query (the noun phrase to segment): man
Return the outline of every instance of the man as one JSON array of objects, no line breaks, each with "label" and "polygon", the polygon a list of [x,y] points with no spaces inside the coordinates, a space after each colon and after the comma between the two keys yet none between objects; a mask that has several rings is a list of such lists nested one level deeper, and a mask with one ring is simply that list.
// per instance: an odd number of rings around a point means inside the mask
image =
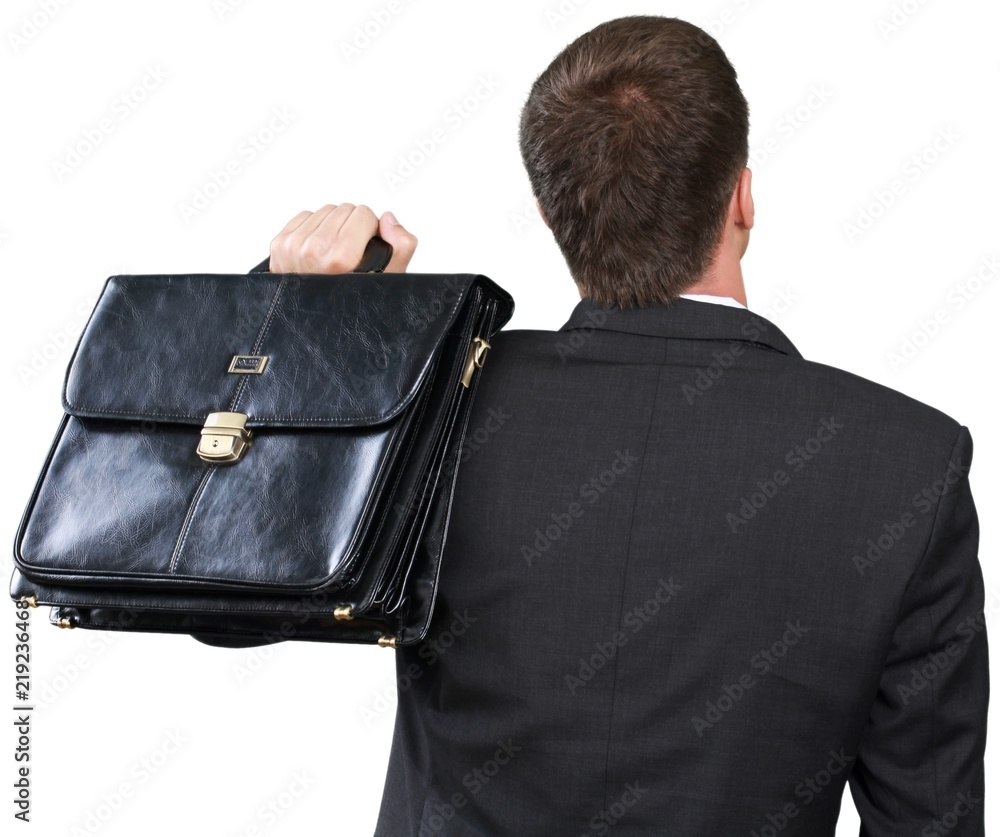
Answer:
[{"label": "man", "polygon": [[[506,331],[495,339],[479,389],[456,493],[434,624],[425,644],[398,652],[399,706],[377,835],[672,835],[833,835],[845,784],[849,783],[867,835],[983,835],[983,762],[988,694],[988,664],[976,513],[967,480],[973,447],[968,430],[941,412],[854,375],[805,360],[777,327],[749,311],[740,265],[755,217],[747,159],[748,109],[732,67],[713,38],[681,20],[634,16],[603,24],[568,46],[534,84],[522,115],[521,148],[534,193],[583,297],[560,331]],[[376,230],[396,248],[391,270],[405,270],[417,241],[389,215],[346,204],[296,216],[272,244],[272,269],[337,272],[351,269]]]}]

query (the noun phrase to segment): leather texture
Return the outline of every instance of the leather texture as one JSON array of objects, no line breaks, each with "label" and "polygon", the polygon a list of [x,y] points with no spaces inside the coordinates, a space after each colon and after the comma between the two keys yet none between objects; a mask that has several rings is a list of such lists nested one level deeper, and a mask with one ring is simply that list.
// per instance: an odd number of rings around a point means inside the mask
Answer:
[{"label": "leather texture", "polygon": [[[65,415],[17,535],[11,595],[54,606],[53,616],[80,627],[190,633],[211,644],[244,645],[288,639],[369,642],[392,635],[400,646],[421,640],[431,616],[460,450],[480,370],[467,388],[460,383],[473,337],[488,339],[511,317],[512,298],[486,277],[470,274],[309,275],[260,273],[248,275],[113,276],[109,278],[68,368],[63,393]],[[206,417],[217,411],[244,413],[252,435],[249,450],[238,462],[206,463],[195,453]],[[229,371],[233,356],[268,357],[261,375]],[[335,620],[333,610],[350,605],[354,619]]]}]

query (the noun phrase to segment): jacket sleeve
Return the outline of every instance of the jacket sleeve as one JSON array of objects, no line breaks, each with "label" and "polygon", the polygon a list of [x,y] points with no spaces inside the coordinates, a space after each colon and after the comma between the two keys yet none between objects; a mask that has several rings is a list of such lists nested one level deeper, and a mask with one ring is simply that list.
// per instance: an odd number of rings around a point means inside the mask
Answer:
[{"label": "jacket sleeve", "polygon": [[924,495],[937,498],[929,540],[903,597],[890,650],[849,779],[851,791],[861,819],[861,837],[917,836],[980,837],[984,834],[984,757],[989,689],[984,583],[978,556],[978,521],[968,479],[973,444],[967,428],[961,428],[945,472]]}]

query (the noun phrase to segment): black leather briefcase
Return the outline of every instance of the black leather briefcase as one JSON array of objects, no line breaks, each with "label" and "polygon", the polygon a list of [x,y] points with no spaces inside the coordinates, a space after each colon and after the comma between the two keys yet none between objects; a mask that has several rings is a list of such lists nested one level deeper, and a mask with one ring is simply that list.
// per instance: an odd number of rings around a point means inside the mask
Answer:
[{"label": "black leather briefcase", "polygon": [[61,627],[188,633],[211,645],[244,646],[284,640],[355,642],[397,647],[421,641],[431,619],[463,436],[490,338],[512,316],[513,300],[484,275],[379,274],[313,275],[254,273],[247,275],[122,275],[109,278],[70,363],[63,391],[64,417],[17,534],[11,596],[25,605],[52,605],[50,620]]}]

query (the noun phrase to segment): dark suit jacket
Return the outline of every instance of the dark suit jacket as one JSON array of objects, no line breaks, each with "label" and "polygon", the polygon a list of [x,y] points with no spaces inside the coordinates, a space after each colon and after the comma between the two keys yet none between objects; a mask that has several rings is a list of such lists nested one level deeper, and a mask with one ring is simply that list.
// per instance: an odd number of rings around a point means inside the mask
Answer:
[{"label": "dark suit jacket", "polygon": [[394,739],[377,833],[381,837],[436,835],[757,837],[833,835],[845,784],[849,784],[868,836],[983,835],[984,757],[988,668],[977,518],[967,478],[973,446],[967,429],[931,407],[851,374],[804,359],[778,327],[745,310],[682,299],[671,305],[628,311],[602,309],[584,299],[560,331],[511,331],[497,335],[483,372],[457,486],[435,617],[427,642],[397,653],[399,698]]}]

